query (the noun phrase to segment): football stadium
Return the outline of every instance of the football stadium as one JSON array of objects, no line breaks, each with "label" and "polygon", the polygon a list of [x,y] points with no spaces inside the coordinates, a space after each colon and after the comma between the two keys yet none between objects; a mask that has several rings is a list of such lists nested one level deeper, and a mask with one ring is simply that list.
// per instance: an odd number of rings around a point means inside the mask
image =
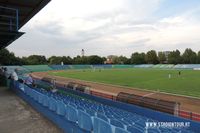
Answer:
[{"label": "football stadium", "polygon": [[[101,64],[95,63],[69,64],[58,61],[60,63],[44,64],[32,64],[8,65],[0,64],[1,69],[0,74],[1,85],[0,104],[0,122],[1,120],[0,132],[51,132],[80,133],[200,133],[200,64],[184,63],[176,63],[172,64],[168,63],[140,63],[136,64],[132,63],[127,64],[107,63],[105,61]],[[21,37],[24,33],[19,31],[27,22],[48,4],[51,0],[31,0],[27,1],[21,0],[0,0],[0,49],[2,50],[13,43],[16,40]],[[13,125],[8,123],[3,125],[9,118],[18,116],[18,113],[14,116],[8,114],[11,107],[7,107],[4,101],[9,101],[14,111],[16,107],[13,99],[9,100],[7,94],[17,96],[26,107],[23,107],[25,111],[30,108],[37,112],[41,118],[33,119],[28,122],[23,121],[23,116],[18,118],[18,122],[23,124],[23,128],[40,119],[45,119],[47,124],[42,125],[41,129],[30,131],[30,128],[22,130],[18,127],[13,128]],[[54,126],[61,131],[47,129]],[[82,48],[82,58],[85,58],[84,52]],[[7,91],[5,95],[2,90]],[[48,128],[48,122],[51,122]],[[0,57],[3,60],[2,54]]]}]

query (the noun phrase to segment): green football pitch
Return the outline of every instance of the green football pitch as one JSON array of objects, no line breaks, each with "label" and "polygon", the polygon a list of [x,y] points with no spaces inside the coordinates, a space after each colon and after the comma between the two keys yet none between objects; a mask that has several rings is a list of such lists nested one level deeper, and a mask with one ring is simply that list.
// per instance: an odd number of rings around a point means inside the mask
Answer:
[{"label": "green football pitch", "polygon": [[[185,95],[189,96],[200,97],[200,71],[188,70],[180,70],[181,71],[181,75],[178,74],[179,70],[169,70],[153,69],[148,69],[132,68],[130,69],[113,69],[95,70],[95,71],[90,69],[84,70],[67,70],[64,72],[50,72],[51,75],[72,78],[89,81],[97,82],[116,85],[125,86],[142,89],[152,90],[156,91],[158,90],[162,92]],[[171,76],[171,78],[169,78],[169,73]]]}]

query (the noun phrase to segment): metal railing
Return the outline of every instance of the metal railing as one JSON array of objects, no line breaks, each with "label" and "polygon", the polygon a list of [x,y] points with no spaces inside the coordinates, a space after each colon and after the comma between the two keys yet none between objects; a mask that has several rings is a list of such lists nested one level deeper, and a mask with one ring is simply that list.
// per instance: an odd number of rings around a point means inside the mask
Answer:
[{"label": "metal railing", "polygon": [[2,6],[0,6],[0,26],[2,26],[6,27],[5,29],[9,31],[18,31],[19,27],[19,13],[18,9],[11,8]]}]

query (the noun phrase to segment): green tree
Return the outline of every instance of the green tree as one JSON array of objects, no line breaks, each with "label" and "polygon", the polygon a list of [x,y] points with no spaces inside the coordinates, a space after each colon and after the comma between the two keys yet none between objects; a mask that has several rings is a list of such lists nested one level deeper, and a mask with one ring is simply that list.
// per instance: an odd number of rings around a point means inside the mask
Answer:
[{"label": "green tree", "polygon": [[14,56],[16,55],[12,52],[10,52],[5,48],[6,49],[1,49],[0,52],[0,65],[21,65],[25,63],[21,58],[17,57]]},{"label": "green tree", "polygon": [[67,56],[63,56],[62,59],[63,63],[66,64],[72,64],[73,61],[71,57],[69,56],[65,57]]},{"label": "green tree", "polygon": [[187,48],[184,52],[182,56],[183,62],[183,63],[188,64],[196,64],[197,62],[197,56],[195,52],[193,51],[192,50],[192,49]]},{"label": "green tree", "polygon": [[23,65],[28,65],[28,61],[27,57],[22,57],[21,59],[23,63]]},{"label": "green tree", "polygon": [[51,56],[48,60],[49,64],[56,65],[60,65],[62,61],[62,57],[58,56]]},{"label": "green tree", "polygon": [[92,55],[88,57],[88,64],[103,64],[104,63],[104,59],[99,56],[95,55]]},{"label": "green tree", "polygon": [[120,62],[120,64],[127,64],[128,62],[128,58],[124,56],[122,56],[122,55],[118,57]]},{"label": "green tree", "polygon": [[174,51],[173,51],[169,53],[168,58],[168,63],[171,64],[181,64],[182,62],[182,58],[180,54],[180,51],[178,50]]},{"label": "green tree", "polygon": [[166,57],[164,53],[162,52],[158,52],[158,55],[159,63],[162,64],[166,62]]},{"label": "green tree", "polygon": [[89,64],[88,59],[88,57],[86,56],[80,57],[82,56],[77,55],[79,56],[73,58],[73,63],[76,64]]},{"label": "green tree", "polygon": [[130,59],[130,63],[133,64],[146,64],[145,57],[145,53],[140,53],[136,52],[132,54]]},{"label": "green tree", "polygon": [[152,51],[148,51],[146,55],[146,62],[149,64],[158,64],[159,63],[157,55],[155,50],[150,50]]},{"label": "green tree", "polygon": [[47,61],[45,56],[39,55],[30,55],[27,59],[28,64],[33,65],[47,64]]},{"label": "green tree", "polygon": [[128,58],[124,56],[120,55],[122,56],[117,57],[119,56],[114,56],[113,59],[113,64],[126,64],[128,62]]},{"label": "green tree", "polygon": [[103,63],[108,59],[106,57],[102,57]]},{"label": "green tree", "polygon": [[60,65],[62,61],[64,64],[72,64],[73,61],[71,57],[67,56],[68,57],[64,56],[50,56],[52,57],[48,58],[48,62],[49,64]]},{"label": "green tree", "polygon": [[10,52],[6,49],[1,49],[0,52],[0,64],[3,65],[10,65],[10,60],[11,56]]},{"label": "green tree", "polygon": [[197,63],[200,64],[200,52],[199,50],[197,57]]}]

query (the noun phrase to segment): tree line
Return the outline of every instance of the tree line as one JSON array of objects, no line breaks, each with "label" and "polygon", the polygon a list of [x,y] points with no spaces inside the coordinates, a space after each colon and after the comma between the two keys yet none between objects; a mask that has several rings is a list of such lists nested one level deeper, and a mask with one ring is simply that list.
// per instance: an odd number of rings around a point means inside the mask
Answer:
[{"label": "tree line", "polygon": [[[167,54],[163,52],[158,52],[158,54],[155,50],[151,50],[145,53],[143,52],[133,52],[130,58],[128,58],[124,56],[112,56],[112,64],[200,64],[200,51],[197,53],[192,50],[193,49],[187,48],[182,55],[179,50],[176,50],[172,51]],[[85,56],[79,56],[79,55],[75,57],[65,56],[52,56],[48,58],[47,58],[43,55],[31,55],[27,57],[16,57],[14,53],[10,52],[6,49],[1,49],[0,52],[0,65],[39,65],[43,64],[56,65],[62,64],[60,63],[63,62],[63,64],[104,64],[107,59],[106,57],[101,57],[97,55]]]}]

